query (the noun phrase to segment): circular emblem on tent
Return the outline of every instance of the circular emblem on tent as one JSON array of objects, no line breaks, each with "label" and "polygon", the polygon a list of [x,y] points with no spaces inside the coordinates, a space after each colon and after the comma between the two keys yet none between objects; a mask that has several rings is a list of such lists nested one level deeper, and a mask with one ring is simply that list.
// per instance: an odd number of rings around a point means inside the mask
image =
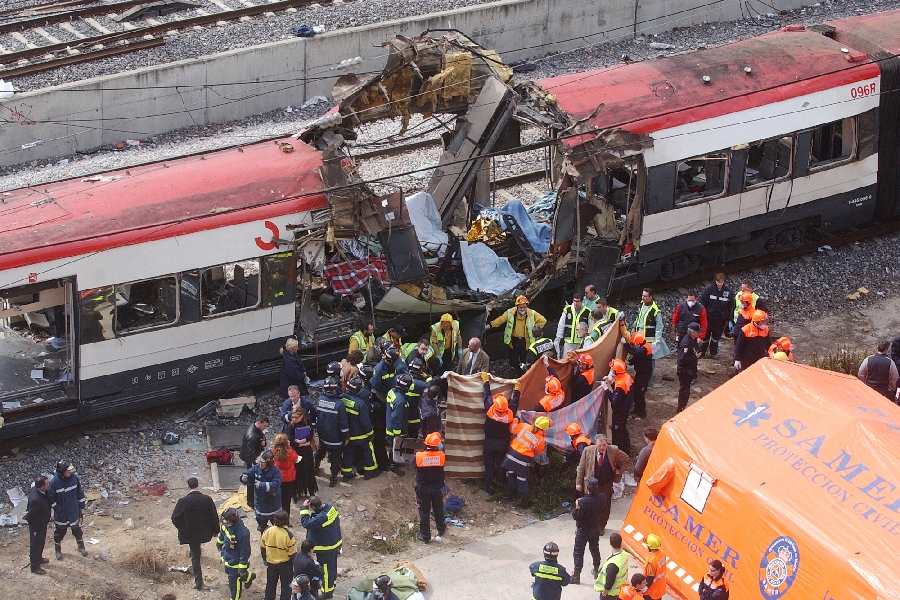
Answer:
[{"label": "circular emblem on tent", "polygon": [[791,538],[784,535],[774,540],[770,545],[760,561],[759,577],[760,592],[766,600],[775,600],[782,597],[795,581],[799,568],[800,557],[797,543]]}]

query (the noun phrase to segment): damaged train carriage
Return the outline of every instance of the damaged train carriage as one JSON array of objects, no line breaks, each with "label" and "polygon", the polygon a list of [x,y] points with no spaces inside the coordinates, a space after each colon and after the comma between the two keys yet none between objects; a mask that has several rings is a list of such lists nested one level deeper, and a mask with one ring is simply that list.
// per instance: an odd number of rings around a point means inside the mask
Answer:
[{"label": "damaged train carriage", "polygon": [[[322,174],[333,215],[326,230],[305,233],[296,238],[304,281],[299,315],[303,332],[318,331],[343,306],[408,324],[444,312],[472,316],[471,333],[477,333],[490,310],[508,307],[517,293],[533,297],[545,289],[563,286],[577,279],[608,289],[612,271],[640,223],[640,152],[649,145],[649,137],[612,129],[598,130],[560,110],[554,97],[531,83],[513,88],[512,70],[502,63],[495,52],[483,49],[461,33],[448,31],[440,37],[396,38],[385,44],[390,52],[383,72],[374,76],[345,75],[333,88],[338,107],[297,135],[323,154]],[[383,119],[400,119],[399,137],[404,136],[413,114],[454,116],[443,135],[443,153],[425,190],[399,190],[380,196],[363,179],[353,153],[359,127]],[[495,157],[537,150],[545,156],[544,172],[555,189],[547,195],[552,207],[541,220],[518,200],[497,206],[491,165]],[[624,191],[599,185],[610,172],[628,184]],[[625,198],[626,207],[617,211],[611,199],[611,191]],[[530,143],[521,143],[523,129],[540,132]]]}]

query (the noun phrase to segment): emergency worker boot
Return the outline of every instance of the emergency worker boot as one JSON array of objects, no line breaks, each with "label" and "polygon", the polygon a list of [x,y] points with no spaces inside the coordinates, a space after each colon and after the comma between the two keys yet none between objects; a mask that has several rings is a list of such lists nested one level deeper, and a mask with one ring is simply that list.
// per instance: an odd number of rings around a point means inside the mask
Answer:
[{"label": "emergency worker boot", "polygon": [[61,543],[59,542],[55,542],[54,547],[55,545],[55,556],[57,560],[62,560],[63,556],[61,550]]},{"label": "emergency worker boot", "polygon": [[580,575],[581,569],[574,569],[572,574],[571,575],[571,583],[576,585],[580,584]]},{"label": "emergency worker boot", "polygon": [[86,557],[88,554],[83,539],[76,540],[77,542],[77,547],[78,551],[82,556]]}]

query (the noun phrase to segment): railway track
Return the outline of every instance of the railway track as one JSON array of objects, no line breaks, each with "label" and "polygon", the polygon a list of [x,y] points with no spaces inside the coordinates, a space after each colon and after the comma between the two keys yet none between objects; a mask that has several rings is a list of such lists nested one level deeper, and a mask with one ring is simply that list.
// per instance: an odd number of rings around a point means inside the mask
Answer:
[{"label": "railway track", "polygon": [[69,0],[39,5],[25,9],[0,11],[0,77],[8,80],[65,66],[164,45],[166,36],[236,20],[273,16],[279,11],[294,11],[301,7],[317,4],[315,0],[202,0],[197,7],[174,12],[164,17],[144,16],[131,20],[122,17],[127,11],[149,4],[151,0],[126,0],[94,6],[72,8],[88,0]]}]

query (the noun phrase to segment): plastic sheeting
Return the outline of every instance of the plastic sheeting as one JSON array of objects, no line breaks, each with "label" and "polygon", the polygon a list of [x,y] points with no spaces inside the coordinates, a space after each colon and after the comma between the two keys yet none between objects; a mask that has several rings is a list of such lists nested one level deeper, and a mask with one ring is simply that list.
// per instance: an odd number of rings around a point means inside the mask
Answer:
[{"label": "plastic sheeting", "polygon": [[900,529],[900,408],[852,376],[764,358],[664,424],[622,530],[627,549],[643,560],[648,553],[640,542],[652,533],[662,538],[662,551],[668,558],[668,588],[675,598],[696,599],[697,583],[706,575],[709,561],[717,558],[725,564],[732,598],[852,600],[898,598],[896,552]]},{"label": "plastic sheeting", "polygon": [[418,192],[406,198],[408,214],[417,234],[423,252],[437,252],[439,256],[443,255],[447,247],[448,241],[448,234],[442,230],[441,216],[436,207],[433,197],[428,192]]},{"label": "plastic sheeting", "polygon": [[497,295],[514,288],[526,277],[514,271],[507,258],[501,258],[485,244],[481,243],[469,244],[462,240],[460,247],[463,269],[470,289],[481,291]]},{"label": "plastic sheeting", "polygon": [[533,221],[526,208],[522,202],[516,198],[508,202],[505,206],[501,208],[501,212],[511,215],[519,225],[522,231],[531,244],[534,251],[539,254],[543,254],[547,252],[550,246],[552,229],[548,224]]}]

